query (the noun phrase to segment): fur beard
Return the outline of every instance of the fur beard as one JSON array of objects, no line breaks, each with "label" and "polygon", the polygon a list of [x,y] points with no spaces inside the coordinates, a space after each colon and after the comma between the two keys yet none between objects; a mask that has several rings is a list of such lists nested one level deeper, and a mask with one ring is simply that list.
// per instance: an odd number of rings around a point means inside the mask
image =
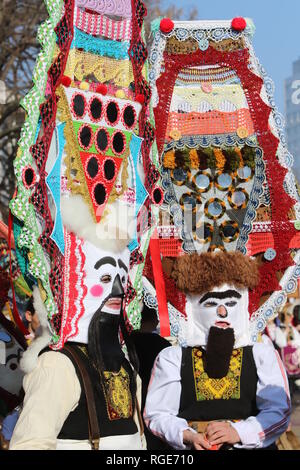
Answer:
[{"label": "fur beard", "polygon": [[118,372],[120,369],[124,358],[124,354],[121,348],[119,338],[120,316],[110,314],[103,312],[99,309],[93,317],[90,323],[88,333],[88,349],[89,357],[98,369],[102,372],[107,370],[108,371]]},{"label": "fur beard", "polygon": [[205,370],[210,378],[219,379],[224,377],[227,375],[235,340],[234,335],[234,330],[230,328],[226,329],[223,329],[215,327],[211,327],[209,333],[206,350],[205,359]]}]

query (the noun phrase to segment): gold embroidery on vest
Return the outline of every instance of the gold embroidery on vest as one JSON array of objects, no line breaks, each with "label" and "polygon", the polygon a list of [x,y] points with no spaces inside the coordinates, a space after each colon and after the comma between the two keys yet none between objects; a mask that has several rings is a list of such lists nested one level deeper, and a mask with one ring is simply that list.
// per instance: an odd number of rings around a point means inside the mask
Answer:
[{"label": "gold embroidery on vest", "polygon": [[122,366],[118,373],[104,371],[104,384],[108,415],[110,420],[114,420],[122,418],[130,418],[132,415],[132,399],[130,389],[130,379],[128,374]]},{"label": "gold embroidery on vest", "polygon": [[233,351],[230,361],[229,369],[227,375],[220,379],[209,378],[204,369],[203,360],[203,352],[193,347],[192,354],[193,371],[197,401],[222,399],[226,400],[233,399],[240,399],[240,382],[242,365],[243,351],[241,348]]},{"label": "gold embroidery on vest", "polygon": [[[100,372],[93,363],[93,366],[99,374],[104,396],[106,403],[106,407],[109,420],[115,420],[123,418],[131,418],[133,413],[132,402],[132,397],[130,389],[130,378],[128,373],[122,366],[119,372],[104,371],[103,376],[103,381]],[[87,348],[84,346],[79,346],[79,348],[88,358]]]}]

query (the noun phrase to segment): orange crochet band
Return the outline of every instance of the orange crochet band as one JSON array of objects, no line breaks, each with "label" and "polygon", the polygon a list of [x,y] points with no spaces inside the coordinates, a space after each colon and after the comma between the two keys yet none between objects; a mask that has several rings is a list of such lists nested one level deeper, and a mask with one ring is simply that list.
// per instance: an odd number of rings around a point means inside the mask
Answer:
[{"label": "orange crochet band", "polygon": [[254,128],[249,109],[241,109],[234,112],[227,112],[213,111],[205,113],[192,112],[192,113],[185,114],[174,112],[169,113],[166,135],[166,140],[173,140],[176,133],[179,139],[180,135],[207,135],[231,133],[239,132],[239,130],[243,130],[244,134],[243,136],[246,137],[254,134]]}]

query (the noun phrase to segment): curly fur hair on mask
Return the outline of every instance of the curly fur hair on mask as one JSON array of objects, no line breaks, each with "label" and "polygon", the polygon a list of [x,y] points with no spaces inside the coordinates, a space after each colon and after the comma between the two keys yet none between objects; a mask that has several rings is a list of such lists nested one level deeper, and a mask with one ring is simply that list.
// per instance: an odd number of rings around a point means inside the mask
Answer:
[{"label": "curly fur hair on mask", "polygon": [[[70,231],[74,233],[79,237],[94,244],[97,247],[113,252],[119,252],[126,248],[131,240],[130,231],[134,217],[128,214],[127,207],[123,207],[117,201],[109,206],[110,210],[106,215],[105,220],[101,220],[98,224],[93,221],[89,208],[80,195],[73,195],[71,196],[63,196],[61,200],[61,210],[63,225]],[[106,227],[111,227],[112,233],[111,239],[108,235]],[[110,214],[117,214],[116,218]]]},{"label": "curly fur hair on mask", "polygon": [[189,293],[200,294],[210,291],[225,284],[232,285],[239,289],[253,289],[258,285],[259,279],[259,271],[257,262],[239,252],[218,252],[214,253],[208,253],[185,255],[177,258],[174,263],[170,277],[174,279],[179,290]]},{"label": "curly fur hair on mask", "polygon": [[51,334],[48,326],[47,313],[46,309],[41,297],[38,287],[34,287],[33,292],[33,302],[34,308],[38,316],[40,322],[40,326],[37,330],[35,338],[24,353],[20,362],[20,367],[25,373],[29,373],[34,370],[37,365],[39,353],[47,346],[50,344],[51,338]]}]

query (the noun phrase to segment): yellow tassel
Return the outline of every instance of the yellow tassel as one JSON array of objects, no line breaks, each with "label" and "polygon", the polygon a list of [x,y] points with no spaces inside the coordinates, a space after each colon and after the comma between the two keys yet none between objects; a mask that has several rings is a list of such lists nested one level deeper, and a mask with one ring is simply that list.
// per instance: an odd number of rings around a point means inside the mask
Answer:
[{"label": "yellow tassel", "polygon": [[218,170],[223,171],[226,163],[226,160],[223,154],[221,149],[214,148],[213,150],[216,160],[216,166]]},{"label": "yellow tassel", "polygon": [[164,159],[163,166],[166,168],[170,169],[174,169],[176,168],[175,157],[175,151],[171,150],[164,155]]},{"label": "yellow tassel", "polygon": [[199,168],[199,157],[197,152],[196,149],[192,149],[189,153],[190,161],[191,168],[194,169],[198,170]]},{"label": "yellow tassel", "polygon": [[244,167],[244,163],[242,154],[240,148],[237,147],[234,149],[238,156],[240,160],[240,168],[243,168]]}]

